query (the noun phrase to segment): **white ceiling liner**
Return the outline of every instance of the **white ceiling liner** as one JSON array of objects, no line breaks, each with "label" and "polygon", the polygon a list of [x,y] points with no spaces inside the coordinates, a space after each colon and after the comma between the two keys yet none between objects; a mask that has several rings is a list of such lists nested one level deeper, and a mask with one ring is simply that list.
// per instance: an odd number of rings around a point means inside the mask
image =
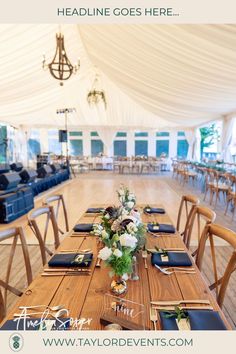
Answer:
[{"label": "white ceiling liner", "polygon": [[[206,25],[94,25],[63,25],[61,29],[65,36],[66,51],[72,62],[76,62],[79,56],[81,61],[81,70],[60,88],[58,81],[52,78],[49,72],[43,72],[41,65],[42,54],[45,53],[47,59],[51,59],[55,51],[55,36],[58,26],[53,24],[43,25],[6,25],[0,24],[0,121],[17,126],[21,125],[45,127],[57,127],[64,126],[64,119],[55,114],[57,108],[72,107],[77,108],[77,113],[68,115],[70,128],[109,126],[119,128],[142,128],[157,129],[199,125],[208,121],[218,119],[222,115],[236,110],[236,26]],[[94,79],[94,63],[98,66],[101,73],[102,84],[107,96],[108,106],[106,112],[102,107],[90,109],[86,97]]]},{"label": "white ceiling liner", "polygon": [[148,110],[170,122],[186,125],[199,125],[207,121],[215,119],[236,109],[236,25],[230,25],[111,25],[80,25],[79,28],[88,53],[92,61],[98,65],[108,77],[114,81],[122,90]]}]

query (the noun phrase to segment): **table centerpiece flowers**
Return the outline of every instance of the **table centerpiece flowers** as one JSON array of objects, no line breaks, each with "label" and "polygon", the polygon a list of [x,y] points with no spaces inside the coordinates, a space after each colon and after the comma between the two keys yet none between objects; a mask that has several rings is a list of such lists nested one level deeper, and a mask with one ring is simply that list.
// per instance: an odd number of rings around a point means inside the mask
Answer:
[{"label": "table centerpiece flowers", "polygon": [[[121,295],[127,291],[127,285],[126,281],[131,273],[135,254],[145,245],[146,227],[141,221],[138,213],[134,209],[136,198],[134,194],[129,192],[128,188],[125,188],[123,198],[120,200],[120,193],[118,193],[119,200],[122,205],[120,206],[111,206],[106,208],[101,218],[101,223],[94,226],[93,233],[99,237],[104,246],[99,252],[98,257],[104,261],[106,265],[111,268],[110,275],[113,279],[111,285],[111,291],[117,295]],[[131,195],[132,199],[132,209],[130,204],[126,206],[127,197]]]}]

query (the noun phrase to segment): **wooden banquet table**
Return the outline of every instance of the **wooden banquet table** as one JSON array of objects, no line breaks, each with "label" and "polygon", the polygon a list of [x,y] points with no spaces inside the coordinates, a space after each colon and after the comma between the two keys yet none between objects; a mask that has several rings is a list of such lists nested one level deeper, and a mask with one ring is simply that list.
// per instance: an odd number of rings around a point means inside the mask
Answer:
[{"label": "wooden banquet table", "polygon": [[[91,275],[42,277],[40,273],[24,293],[16,304],[4,320],[12,319],[14,313],[20,313],[18,306],[29,306],[42,304],[50,306],[55,306],[61,304],[70,311],[70,317],[75,318],[92,318],[91,323],[85,328],[92,330],[99,330],[104,328],[100,323],[100,318],[102,311],[104,298],[104,294],[109,293],[111,281],[109,274],[109,270],[102,260],[101,267],[95,267],[97,259],[98,247],[97,237],[89,234],[78,235],[74,236],[74,232],[72,229],[62,242],[56,253],[60,252],[60,250],[83,249],[91,248],[94,256],[90,267],[91,271]],[[150,301],[171,300],[200,300],[204,300],[208,299],[214,310],[218,311],[228,330],[231,328],[218,304],[210,292],[206,283],[197,267],[193,265],[196,269],[196,273],[192,274],[186,274],[176,273],[169,276],[163,274],[156,269],[151,263],[149,254],[147,259],[148,269],[144,268],[144,261],[140,255],[138,255],[138,269],[139,281],[128,280],[128,291],[124,297],[129,300],[140,303],[145,305],[146,310],[145,329],[153,329],[153,324],[150,320],[149,314],[150,310]],[[161,236],[157,237],[147,234],[147,239],[146,248],[153,248],[156,246],[160,248],[186,248],[179,234],[168,236]],[[172,223],[166,212],[165,214],[154,214],[150,215],[142,214],[142,221],[146,223],[156,221],[163,223]],[[99,222],[100,218],[98,214],[85,214],[78,221],[78,223],[88,223]],[[161,329],[160,321],[158,319],[157,324],[157,329]],[[101,205],[93,205],[93,207],[101,207]],[[48,268],[47,264],[44,268]]]}]

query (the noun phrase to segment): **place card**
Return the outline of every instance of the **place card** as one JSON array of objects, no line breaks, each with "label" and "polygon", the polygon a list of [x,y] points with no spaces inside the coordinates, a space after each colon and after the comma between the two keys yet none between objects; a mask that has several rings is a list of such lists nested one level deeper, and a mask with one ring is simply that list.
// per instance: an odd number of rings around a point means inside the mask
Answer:
[{"label": "place card", "polygon": [[105,294],[104,297],[103,310],[100,318],[100,322],[104,325],[115,323],[119,325],[124,329],[135,330],[145,330],[145,308],[143,304],[141,304],[115,296],[109,294]]},{"label": "place card", "polygon": [[176,319],[176,323],[179,330],[191,330],[189,319],[185,318],[181,318],[180,320]]},{"label": "place card", "polygon": [[168,255],[164,254],[161,254],[161,260],[164,262],[168,262],[169,260],[169,259]]},{"label": "place card", "polygon": [[153,228],[153,230],[159,230],[159,225],[154,225]]}]

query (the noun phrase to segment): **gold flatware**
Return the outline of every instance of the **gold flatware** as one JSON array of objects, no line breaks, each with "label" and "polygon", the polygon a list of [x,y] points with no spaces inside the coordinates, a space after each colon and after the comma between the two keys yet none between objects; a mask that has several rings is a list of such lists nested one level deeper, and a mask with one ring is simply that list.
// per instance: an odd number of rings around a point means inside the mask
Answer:
[{"label": "gold flatware", "polygon": [[156,324],[158,319],[157,314],[157,312],[155,308],[154,307],[150,307],[150,318],[151,322],[153,322],[154,329],[156,332],[157,328]]},{"label": "gold flatware", "polygon": [[148,269],[147,260],[147,251],[146,250],[142,250],[142,258],[144,259],[144,263],[145,269]]},{"label": "gold flatware", "polygon": [[40,275],[45,277],[48,276],[48,277],[51,276],[72,276],[85,275],[89,275],[92,273],[86,272],[60,272],[62,273],[58,272],[45,272]]},{"label": "gold flatware", "polygon": [[85,249],[81,250],[77,249],[72,249],[66,250],[62,249],[64,250],[59,250],[58,253],[67,253],[65,252],[72,253],[90,253],[93,251],[90,249]]},{"label": "gold flatware", "polygon": [[171,301],[151,301],[150,303],[153,305],[163,306],[174,305],[179,305],[184,303],[187,304],[210,304],[210,301],[208,300],[181,300],[173,301],[169,300]]},{"label": "gold flatware", "polygon": [[91,270],[90,269],[82,268],[70,268],[72,269],[64,268],[46,268],[45,267],[44,272],[91,272]]},{"label": "gold flatware", "polygon": [[30,309],[45,308],[47,310],[54,312],[60,310],[60,309],[64,309],[66,307],[63,305],[50,306],[46,305],[33,305],[31,306],[21,306],[17,307],[21,310],[23,309],[32,310]]},{"label": "gold flatware", "polygon": [[[183,248],[161,248],[161,247],[159,248],[163,251],[167,251],[168,253],[168,251],[173,252],[188,252]],[[159,253],[161,252],[155,249],[147,249],[148,252],[155,253]]]},{"label": "gold flatware", "polygon": [[[211,306],[179,306],[177,307],[181,310],[212,310],[213,312],[214,308]],[[151,307],[155,309],[156,310],[163,310],[174,311],[176,308],[176,306],[153,306]]]}]

